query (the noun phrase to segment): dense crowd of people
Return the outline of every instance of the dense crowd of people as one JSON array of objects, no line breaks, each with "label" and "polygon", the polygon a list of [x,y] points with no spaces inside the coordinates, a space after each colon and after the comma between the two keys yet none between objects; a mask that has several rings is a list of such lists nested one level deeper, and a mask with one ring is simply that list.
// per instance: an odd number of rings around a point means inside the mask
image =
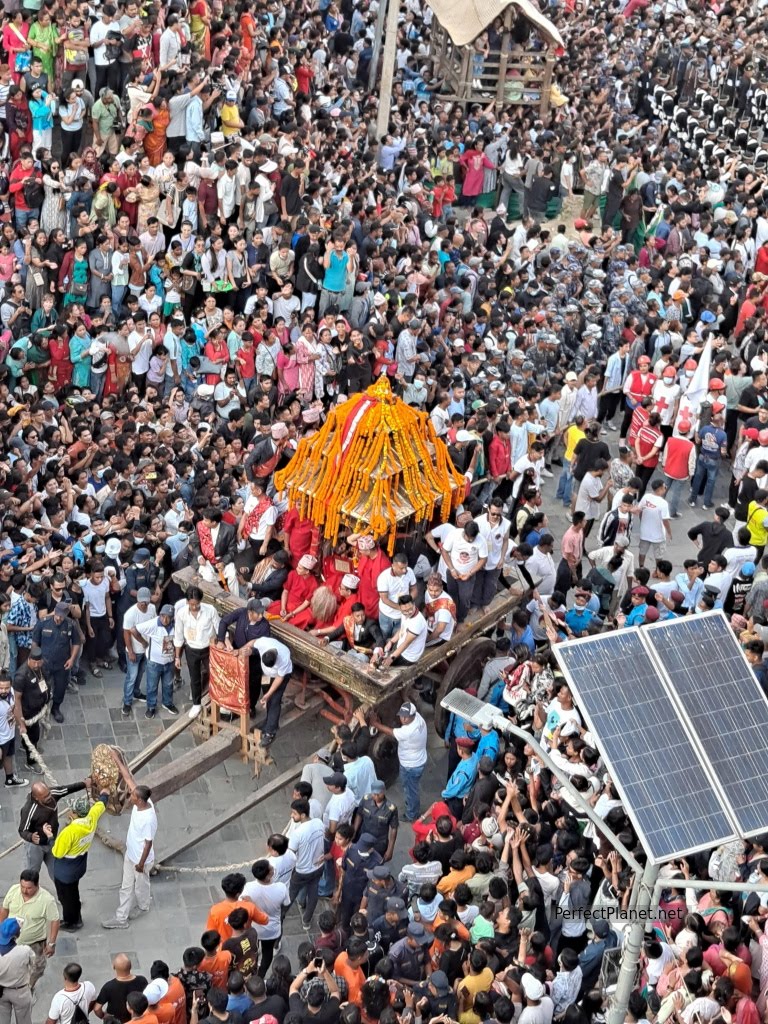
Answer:
[{"label": "dense crowd of people", "polygon": [[[768,225],[766,188],[764,10],[744,0],[714,6],[680,0],[548,4],[565,44],[540,107],[525,106],[526,66],[547,57],[547,44],[521,15],[508,35],[493,21],[472,45],[476,104],[456,104],[430,45],[433,10],[419,0],[402,4],[388,130],[378,137],[377,0],[215,0],[171,1],[6,0],[0,47],[0,732],[6,788],[26,791],[18,822],[24,863],[0,910],[0,1024],[31,1024],[33,992],[63,931],[83,929],[80,887],[107,793],[95,794],[92,779],[51,787],[41,779],[48,716],[76,731],[66,698],[116,665],[123,677],[122,717],[200,715],[214,645],[248,656],[250,709],[264,748],[279,742],[281,710],[294,662],[269,622],[289,622],[343,657],[387,668],[412,667],[506,588],[526,596],[495,630],[497,653],[484,667],[477,692],[532,734],[527,746],[450,716],[441,800],[422,807],[432,683],[424,676],[392,722],[359,714],[304,771],[285,812],[291,823],[255,853],[251,876],[229,873],[196,943],[141,977],[121,953],[107,981],[72,960],[47,1011],[47,1024],[85,1024],[90,1015],[121,1024],[427,1024],[600,1024],[623,936],[621,919],[587,921],[586,910],[630,906],[633,872],[583,811],[582,797],[641,864],[646,856],[551,651],[567,639],[723,608],[765,692],[768,633]],[[401,400],[425,413],[466,486],[452,521],[410,532],[393,550],[362,525],[331,548],[274,484],[301,440],[317,434],[331,408],[386,374]],[[766,1014],[765,897],[725,894],[717,883],[768,880],[768,833],[664,867],[663,919],[649,925],[627,1024],[757,1024]],[[121,931],[152,908],[150,878],[158,823],[150,790],[135,786],[117,907],[102,927]],[[402,800],[386,790],[367,751],[371,728],[397,741]],[[182,593],[172,574],[191,565],[203,581],[242,596],[245,606],[222,617],[195,584]],[[491,98],[486,61],[504,45],[514,57],[502,101]],[[293,961],[280,950],[284,916],[299,911],[307,936]],[[691,556],[675,564],[668,545],[688,537]],[[395,849],[403,823],[414,833],[407,852]],[[675,888],[681,876],[701,879],[699,890]],[[66,817],[58,802],[84,789]]]}]

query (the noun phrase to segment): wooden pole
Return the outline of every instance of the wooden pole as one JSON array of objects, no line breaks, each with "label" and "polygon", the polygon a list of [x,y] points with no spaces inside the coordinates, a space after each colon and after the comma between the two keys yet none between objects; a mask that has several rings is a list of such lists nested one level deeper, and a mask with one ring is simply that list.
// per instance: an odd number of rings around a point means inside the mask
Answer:
[{"label": "wooden pole", "polygon": [[377,122],[377,142],[387,133],[389,124],[393,82],[395,68],[397,48],[398,23],[400,8],[400,0],[388,0],[385,36],[379,95],[379,102]]}]

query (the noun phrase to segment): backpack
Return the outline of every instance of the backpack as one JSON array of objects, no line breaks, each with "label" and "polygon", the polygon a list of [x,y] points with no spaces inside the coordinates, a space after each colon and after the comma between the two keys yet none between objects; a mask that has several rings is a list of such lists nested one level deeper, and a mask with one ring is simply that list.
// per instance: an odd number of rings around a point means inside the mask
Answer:
[{"label": "backpack", "polygon": [[31,178],[24,185],[22,190],[24,201],[30,210],[34,210],[38,209],[42,206],[45,196],[44,189],[39,179],[35,178]]},{"label": "backpack", "polygon": [[88,1015],[83,1009],[79,1000],[86,991],[83,987],[83,991],[78,998],[78,1000],[74,1000],[65,994],[68,1002],[72,1003],[73,1009],[73,1013],[71,1018],[69,1024],[88,1024]]},{"label": "backpack", "polygon": [[593,568],[588,574],[585,579],[592,584],[592,593],[599,599],[600,607],[600,612],[604,615],[608,613],[616,583],[615,579],[611,573],[605,568]]}]

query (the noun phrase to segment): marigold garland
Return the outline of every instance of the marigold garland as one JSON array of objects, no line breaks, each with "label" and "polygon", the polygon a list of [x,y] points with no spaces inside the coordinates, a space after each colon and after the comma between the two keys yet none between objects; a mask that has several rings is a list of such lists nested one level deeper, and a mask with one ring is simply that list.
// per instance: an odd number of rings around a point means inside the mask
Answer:
[{"label": "marigold garland", "polygon": [[397,523],[412,515],[416,522],[429,521],[439,505],[442,521],[447,521],[452,508],[462,502],[465,480],[453,466],[444,443],[436,435],[430,418],[393,395],[387,378],[383,376],[362,395],[356,395],[331,411],[321,429],[311,437],[301,440],[289,465],[274,475],[277,490],[287,490],[289,504],[323,530],[325,537],[335,541],[342,526],[371,532],[377,540],[387,535],[390,554],[394,548]]}]

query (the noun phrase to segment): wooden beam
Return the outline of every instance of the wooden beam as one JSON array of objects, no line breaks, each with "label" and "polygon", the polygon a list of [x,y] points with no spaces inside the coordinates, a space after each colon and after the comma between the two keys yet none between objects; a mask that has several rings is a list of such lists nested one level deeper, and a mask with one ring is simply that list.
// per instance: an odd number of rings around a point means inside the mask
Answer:
[{"label": "wooden beam", "polygon": [[[172,866],[167,863],[195,846],[276,793],[301,775],[305,762],[299,762],[287,769],[275,778],[231,808],[204,829],[168,850],[164,851],[157,863],[157,869],[171,870]],[[235,737],[239,742],[239,737],[235,733]],[[312,760],[312,754],[306,761]]]},{"label": "wooden beam", "polygon": [[[133,774],[144,766],[154,757],[177,737],[183,733],[189,726],[193,725],[196,719],[192,719],[185,713],[177,719],[157,737],[153,740],[129,762],[128,766]],[[206,694],[202,697],[202,704],[205,709],[210,703],[210,697]]]},{"label": "wooden beam", "polygon": [[219,733],[165,765],[159,767],[141,780],[142,784],[148,786],[152,791],[152,800],[160,800],[179,791],[188,783],[195,780],[239,750],[241,743],[240,732],[226,726]]}]

